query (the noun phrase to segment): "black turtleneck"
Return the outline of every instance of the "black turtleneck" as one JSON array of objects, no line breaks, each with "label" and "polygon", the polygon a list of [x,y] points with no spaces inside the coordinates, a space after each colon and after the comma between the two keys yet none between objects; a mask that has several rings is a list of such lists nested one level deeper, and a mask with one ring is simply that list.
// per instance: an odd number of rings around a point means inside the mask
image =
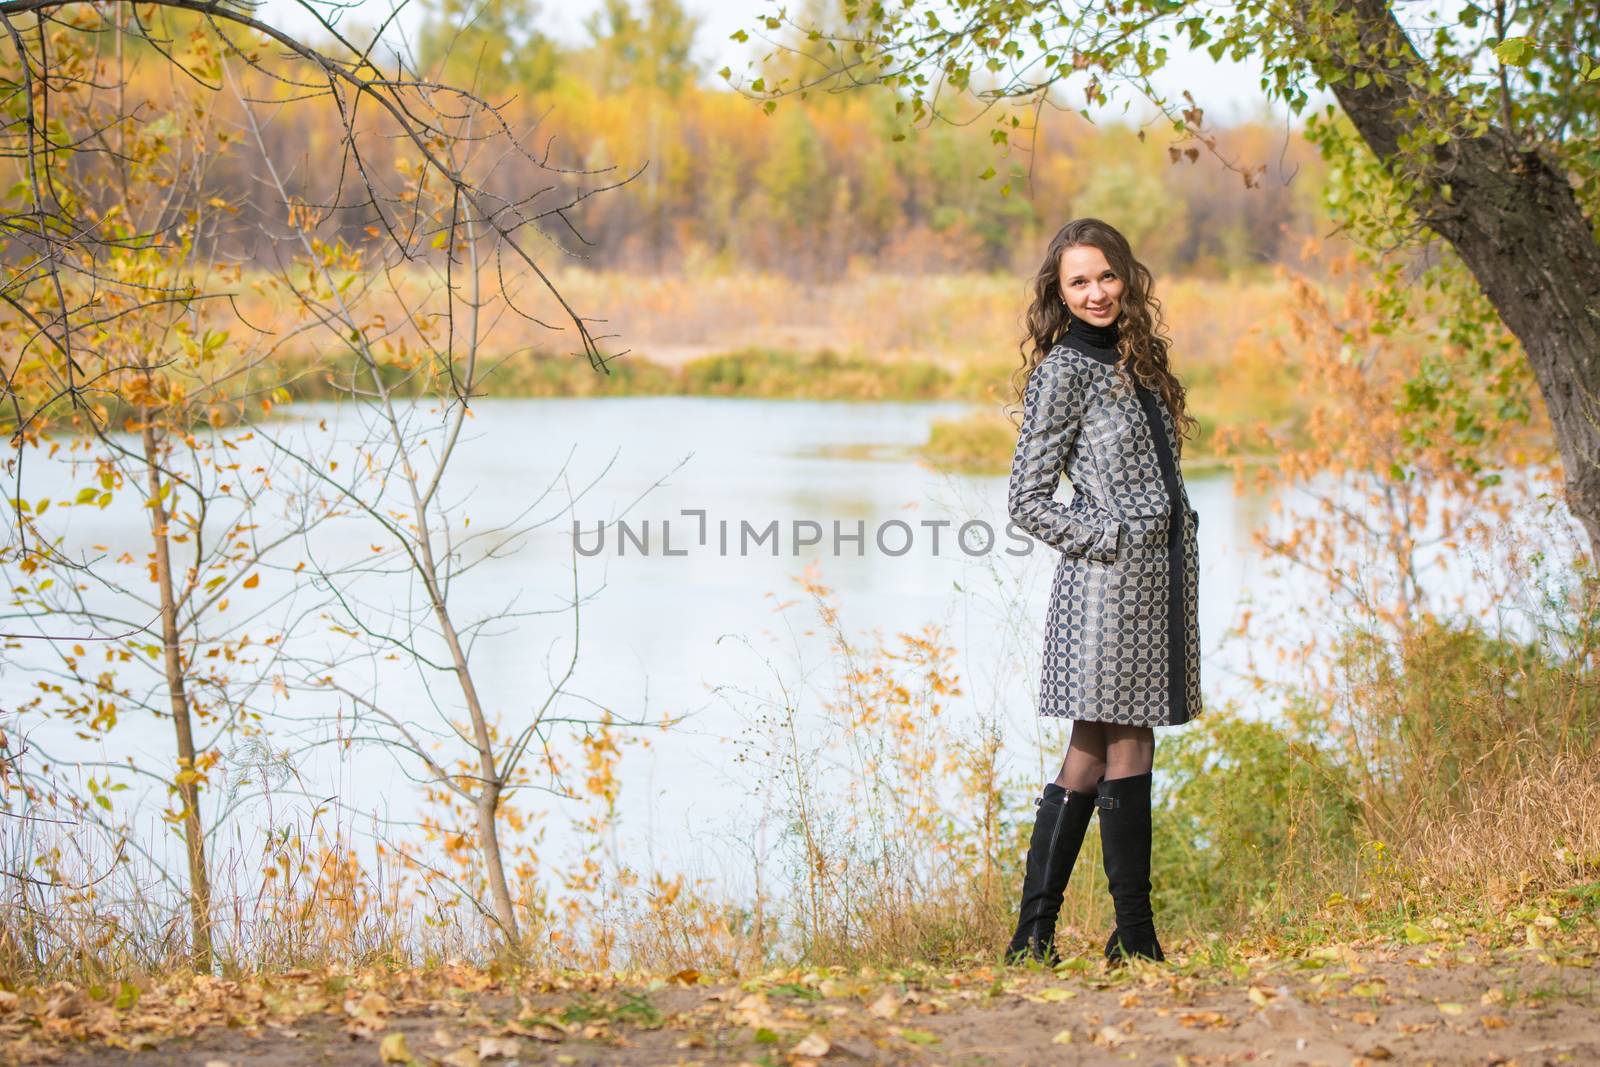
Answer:
[{"label": "black turtleneck", "polygon": [[1107,326],[1097,326],[1075,315],[1071,315],[1068,326],[1059,339],[1059,343],[1069,344],[1084,351],[1093,358],[1106,363],[1115,363],[1121,358],[1116,348],[1119,332],[1116,320]]}]

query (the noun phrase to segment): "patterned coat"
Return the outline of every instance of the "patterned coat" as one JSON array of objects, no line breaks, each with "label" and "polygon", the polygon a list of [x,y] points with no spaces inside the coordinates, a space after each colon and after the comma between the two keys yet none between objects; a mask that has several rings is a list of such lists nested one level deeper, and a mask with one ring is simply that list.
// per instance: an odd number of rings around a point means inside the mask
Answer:
[{"label": "patterned coat", "polygon": [[[1007,505],[1014,523],[1059,551],[1047,612],[1038,704],[1039,715],[1141,726],[1178,725],[1200,714],[1197,512],[1190,506],[1175,453],[1175,425],[1160,394],[1133,383],[1115,364],[1116,355],[1068,342],[1054,346],[1034,369],[1025,388],[1023,420],[1010,474]],[[1075,490],[1069,504],[1053,499],[1064,472]]]}]

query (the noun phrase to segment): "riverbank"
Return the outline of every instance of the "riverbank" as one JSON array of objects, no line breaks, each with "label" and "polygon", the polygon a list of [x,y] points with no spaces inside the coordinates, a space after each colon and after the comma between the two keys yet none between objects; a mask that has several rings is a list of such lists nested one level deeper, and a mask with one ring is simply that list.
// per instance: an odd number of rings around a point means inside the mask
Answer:
[{"label": "riverbank", "polygon": [[1086,937],[1056,970],[973,960],[888,967],[779,969],[758,974],[600,974],[445,966],[422,969],[306,970],[226,978],[173,977],[0,993],[0,1050],[15,1064],[182,1064],[245,1067],[359,1063],[464,1066],[513,1062],[573,1065],[714,1064],[1010,1064],[1155,1062],[1191,1065],[1271,1061],[1297,1063],[1587,1063],[1600,1058],[1599,885],[1591,884],[1519,905],[1493,917],[1443,914],[1403,924],[1373,914],[1358,925],[1281,931],[1269,937],[1174,941],[1169,962],[1108,969]]},{"label": "riverbank", "polygon": [[[580,398],[694,396],[772,400],[835,401],[861,403],[963,401],[974,405],[970,415],[937,421],[924,445],[910,452],[936,469],[981,476],[1006,473],[1015,446],[1017,406],[1009,391],[1013,362],[977,361],[954,367],[921,358],[877,359],[858,354],[755,348],[699,357],[668,365],[630,354],[597,371],[576,358],[528,354],[498,360],[489,381],[492,397]],[[1302,442],[1298,429],[1306,415],[1295,395],[1224,375],[1197,373],[1189,386],[1189,409],[1200,419],[1199,433],[1185,444],[1185,470],[1201,473],[1229,467],[1236,454],[1215,449],[1217,427],[1260,423],[1281,428],[1291,442]],[[315,367],[308,361],[290,371],[289,395],[299,401],[332,400],[342,394],[333,382],[351,380],[353,361],[337,360]],[[393,378],[401,395],[410,394],[400,374]],[[1246,462],[1266,460],[1267,455],[1246,456]]]}]

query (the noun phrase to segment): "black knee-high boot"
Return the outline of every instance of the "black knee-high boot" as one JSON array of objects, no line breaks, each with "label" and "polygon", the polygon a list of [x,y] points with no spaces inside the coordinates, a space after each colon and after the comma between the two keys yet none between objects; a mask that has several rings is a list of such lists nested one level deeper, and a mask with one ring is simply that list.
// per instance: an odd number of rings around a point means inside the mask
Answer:
[{"label": "black knee-high boot", "polygon": [[1096,800],[1099,810],[1104,867],[1115,909],[1116,925],[1105,947],[1106,958],[1114,963],[1133,956],[1156,960],[1165,958],[1157,938],[1150,899],[1151,829],[1151,773],[1101,781]]},{"label": "black knee-high boot", "polygon": [[1054,947],[1054,933],[1065,890],[1089,821],[1095,811],[1095,797],[1091,794],[1069,791],[1052,782],[1044,787],[1041,797],[1036,801],[1037,811],[1026,861],[1018,925],[1007,952],[1007,959],[1012,963],[1031,958],[1055,964],[1061,960]]}]

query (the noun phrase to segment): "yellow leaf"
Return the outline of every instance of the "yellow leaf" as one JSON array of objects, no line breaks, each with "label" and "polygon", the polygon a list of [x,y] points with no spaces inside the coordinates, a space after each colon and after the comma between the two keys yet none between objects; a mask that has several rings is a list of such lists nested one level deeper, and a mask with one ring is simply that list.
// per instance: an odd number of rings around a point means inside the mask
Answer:
[{"label": "yellow leaf", "polygon": [[244,588],[251,589],[256,588],[259,584],[260,580],[259,573],[253,573],[242,582]]},{"label": "yellow leaf", "polygon": [[1027,999],[1034,1002],[1045,1003],[1061,1003],[1078,995],[1076,990],[1058,986],[1052,986],[1041,990],[1035,994],[1027,995]]},{"label": "yellow leaf", "polygon": [[391,1033],[382,1039],[379,1050],[380,1059],[382,1063],[410,1064],[414,1062],[403,1033]]},{"label": "yellow leaf", "polygon": [[1441,1002],[1436,1004],[1440,1011],[1446,1015],[1457,1016],[1461,1015],[1466,1010],[1462,1004],[1453,1002]]},{"label": "yellow leaf", "polygon": [[1052,1038],[1052,1044],[1071,1044],[1073,1040],[1073,1035],[1071,1029],[1067,1028],[1060,1031]]}]

